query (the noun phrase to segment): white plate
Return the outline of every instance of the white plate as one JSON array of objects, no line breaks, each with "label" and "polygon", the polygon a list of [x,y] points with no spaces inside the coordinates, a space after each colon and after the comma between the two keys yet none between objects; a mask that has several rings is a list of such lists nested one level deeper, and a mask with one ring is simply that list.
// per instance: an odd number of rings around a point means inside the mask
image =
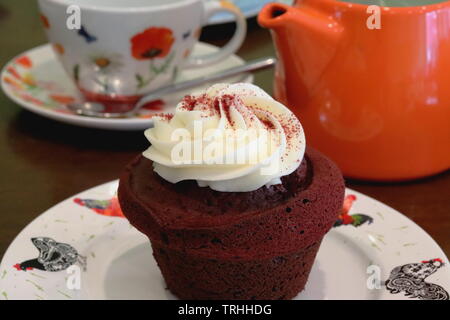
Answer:
[{"label": "white plate", "polygon": [[[119,119],[110,119],[90,118],[74,114],[65,107],[65,103],[81,99],[79,93],[72,81],[68,76],[57,59],[50,45],[46,44],[30,50],[16,57],[6,64],[1,73],[1,85],[3,90],[8,97],[24,108],[45,117],[58,121],[79,126],[113,130],[144,130],[151,126],[151,117],[155,114],[163,112],[171,112],[183,95],[188,94],[193,91],[208,87],[208,83],[203,86],[163,98],[164,103],[149,106],[141,111],[138,115]],[[192,79],[241,65],[245,63],[240,57],[233,55],[219,63],[208,67],[183,70],[177,78],[177,82]],[[220,48],[204,43],[199,43],[194,47],[193,54],[205,55],[215,52]],[[248,73],[228,79],[223,82],[253,82],[253,76]]]},{"label": "white plate", "polygon": [[[16,237],[5,254],[0,266],[0,298],[7,299],[172,299],[176,298],[165,288],[163,279],[153,258],[148,240],[128,223],[120,214],[115,196],[117,180],[83,192],[58,204],[35,219]],[[342,225],[334,227],[325,238],[320,249],[305,290],[296,299],[374,299],[447,298],[450,290],[450,274],[447,257],[431,237],[409,219],[393,209],[360,193],[347,189],[348,199],[356,198]],[[30,239],[43,237],[54,239],[59,245],[48,240],[44,241],[57,251],[73,249],[70,259],[44,265],[37,262],[38,250]],[[382,285],[379,289],[368,289],[367,282],[369,276],[379,268]],[[70,289],[67,284],[73,283],[73,275],[80,270],[80,290]],[[53,268],[65,269],[54,272],[38,269]],[[84,260],[86,260],[86,270],[72,266],[81,266]],[[391,290],[387,289],[385,282],[390,276],[392,280],[388,286]],[[417,294],[409,297],[405,294],[407,290]],[[433,259],[441,259],[431,263],[422,262]],[[34,268],[23,271],[28,266]],[[404,265],[403,269],[394,269]],[[74,260],[78,261],[69,267]]]},{"label": "white plate", "polygon": [[[290,5],[293,3],[293,0],[280,0],[276,1],[272,0],[230,0],[239,8],[246,18],[250,18],[256,16],[265,4],[272,2],[279,2],[284,3]],[[209,20],[208,25],[225,24],[223,23],[235,22],[235,17],[231,14],[225,13],[220,13],[215,15]],[[215,0],[205,0],[208,1],[217,1]]]}]

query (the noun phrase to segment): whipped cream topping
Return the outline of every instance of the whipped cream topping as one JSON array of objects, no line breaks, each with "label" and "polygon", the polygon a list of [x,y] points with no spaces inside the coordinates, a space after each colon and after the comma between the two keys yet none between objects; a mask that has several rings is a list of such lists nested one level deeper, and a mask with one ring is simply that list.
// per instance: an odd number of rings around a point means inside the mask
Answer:
[{"label": "whipped cream topping", "polygon": [[280,184],[283,176],[288,175],[298,168],[303,158],[306,145],[303,129],[299,121],[289,109],[276,101],[261,89],[251,84],[241,83],[237,84],[216,84],[205,91],[186,96],[177,106],[174,115],[154,116],[154,126],[144,133],[151,145],[143,154],[145,158],[152,159],[155,172],[168,182],[175,183],[185,180],[196,180],[200,187],[209,187],[214,190],[224,192],[244,192],[253,191],[265,186]]}]

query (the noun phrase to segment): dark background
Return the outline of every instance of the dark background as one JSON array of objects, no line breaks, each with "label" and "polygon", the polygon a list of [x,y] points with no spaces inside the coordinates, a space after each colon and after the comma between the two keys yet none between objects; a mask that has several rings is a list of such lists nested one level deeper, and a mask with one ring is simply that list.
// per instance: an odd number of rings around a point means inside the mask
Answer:
[{"label": "dark background", "polygon": [[[99,184],[116,179],[127,162],[148,146],[142,132],[119,132],[80,128],[51,121],[23,110],[0,92],[0,258],[17,234],[35,217],[50,207],[74,194]],[[377,199],[402,212],[421,226],[436,240],[448,255],[450,255],[450,173],[446,172],[437,176],[409,183],[397,184],[379,184],[351,181],[347,181],[347,186]],[[0,63],[1,67],[17,54],[46,42],[37,11],[36,1],[22,0],[8,1],[0,0]],[[258,27],[253,18],[249,27],[248,38],[238,54],[247,60],[275,54],[269,32]],[[223,44],[233,32],[233,25],[208,27],[203,33],[202,40],[217,45]],[[254,82],[271,94],[273,74],[271,70],[257,73]]]}]

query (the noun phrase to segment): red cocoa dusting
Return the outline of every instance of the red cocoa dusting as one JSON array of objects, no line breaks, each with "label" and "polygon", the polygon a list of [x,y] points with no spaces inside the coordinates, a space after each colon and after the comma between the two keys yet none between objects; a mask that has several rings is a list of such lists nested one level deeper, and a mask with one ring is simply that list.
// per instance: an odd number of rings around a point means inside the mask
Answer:
[{"label": "red cocoa dusting", "polygon": [[192,111],[196,105],[197,103],[197,98],[191,95],[186,95],[181,102],[181,108],[182,108],[188,111]]},{"label": "red cocoa dusting", "polygon": [[[295,147],[298,149],[298,147],[293,140],[298,137],[298,133],[299,133],[301,129],[301,125],[300,125],[298,120],[294,114],[291,114],[287,119],[284,115],[275,114],[269,111],[256,106],[252,109],[259,110],[270,115],[278,120],[285,134],[287,143],[287,149],[291,149]],[[260,121],[264,122],[260,118]]]},{"label": "red cocoa dusting", "polygon": [[[198,96],[189,95],[185,96],[181,102],[181,107],[188,111],[192,111],[196,108],[200,111],[205,111],[209,113],[203,116],[211,116],[215,114],[220,114],[220,107],[222,107],[224,114],[231,126],[235,124],[231,116],[230,108],[243,103],[240,99],[240,97],[234,94],[228,94],[213,98],[205,93]],[[260,108],[255,104],[251,104],[249,107],[254,110],[259,110],[272,116],[279,121],[285,133],[287,139],[288,148],[293,148],[292,139],[296,137],[300,129],[298,121],[294,115],[292,115],[288,118],[281,118],[279,114],[274,114],[266,109]],[[268,130],[276,129],[275,123],[267,119],[259,119]],[[243,115],[246,121],[249,120],[250,122],[253,120],[251,115],[248,120],[245,114]]]},{"label": "red cocoa dusting", "polygon": [[212,116],[214,115],[216,111],[214,107],[214,102],[210,96],[204,93],[198,96],[193,96],[191,95],[185,96],[181,102],[181,108],[188,111],[192,111],[195,109],[199,111],[202,111],[207,113],[206,115],[202,115],[202,117]]},{"label": "red cocoa dusting", "polygon": [[230,110],[231,106],[237,105],[239,103],[243,103],[237,99],[239,99],[239,97],[238,96],[229,94],[227,94],[220,97],[221,98],[216,98],[214,102],[214,106],[217,111],[220,112],[220,104],[228,121],[231,125],[232,126],[234,126],[234,122],[231,117]]},{"label": "red cocoa dusting", "polygon": [[159,117],[164,119],[165,120],[170,121],[174,116],[174,114],[168,113],[161,113],[157,114],[154,114],[153,117]]},{"label": "red cocoa dusting", "polygon": [[268,130],[272,130],[276,128],[274,124],[274,123],[269,120],[265,119],[260,119],[260,120],[263,124]]},{"label": "red cocoa dusting", "polygon": [[[262,124],[269,130],[277,129],[274,123],[268,119],[264,119],[260,117],[257,117]],[[275,115],[271,112],[262,108],[257,107],[256,104],[252,104],[253,110],[257,110],[264,114],[267,114],[277,119],[276,115]]]},{"label": "red cocoa dusting", "polygon": [[215,98],[213,103],[213,107],[216,113],[220,114],[220,103],[219,98]]},{"label": "red cocoa dusting", "polygon": [[291,115],[287,120],[286,118],[281,121],[280,122],[285,132],[287,143],[287,147],[290,148],[294,147],[293,142],[292,140],[296,137],[297,137],[298,133],[300,130],[300,126],[297,119],[294,115]]},{"label": "red cocoa dusting", "polygon": [[166,120],[170,121],[174,116],[174,114],[172,114],[168,113],[170,114],[165,114],[164,116]]}]

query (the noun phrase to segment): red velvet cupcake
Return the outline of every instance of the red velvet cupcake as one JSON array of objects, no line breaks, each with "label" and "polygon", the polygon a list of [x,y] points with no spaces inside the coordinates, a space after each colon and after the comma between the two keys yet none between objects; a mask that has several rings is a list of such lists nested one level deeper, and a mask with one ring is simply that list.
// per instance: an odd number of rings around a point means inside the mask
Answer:
[{"label": "red velvet cupcake", "polygon": [[[120,180],[119,199],[124,214],[134,226],[150,238],[154,255],[169,289],[181,299],[289,299],[295,297],[304,287],[321,242],[339,215],[344,195],[344,182],[339,169],[319,152],[306,148],[301,125],[292,113],[258,88],[247,84],[232,85],[216,85],[204,93],[184,98],[173,117],[161,117],[155,121],[155,127],[145,132],[153,146],[128,165]],[[186,132],[174,130],[186,129],[195,136],[195,129],[192,125],[197,121],[202,124],[203,151],[209,148],[217,152],[203,152],[200,160],[196,158],[194,145],[199,139],[186,137]],[[235,145],[229,148],[222,143],[215,147],[210,143],[218,136],[227,130]],[[244,161],[225,161],[243,155],[239,150],[245,150],[250,156]],[[184,137],[183,145],[172,142],[175,133]],[[247,134],[252,128],[263,134],[242,136],[242,128]],[[176,148],[184,152],[173,153]],[[208,133],[206,129],[215,129]]]}]

